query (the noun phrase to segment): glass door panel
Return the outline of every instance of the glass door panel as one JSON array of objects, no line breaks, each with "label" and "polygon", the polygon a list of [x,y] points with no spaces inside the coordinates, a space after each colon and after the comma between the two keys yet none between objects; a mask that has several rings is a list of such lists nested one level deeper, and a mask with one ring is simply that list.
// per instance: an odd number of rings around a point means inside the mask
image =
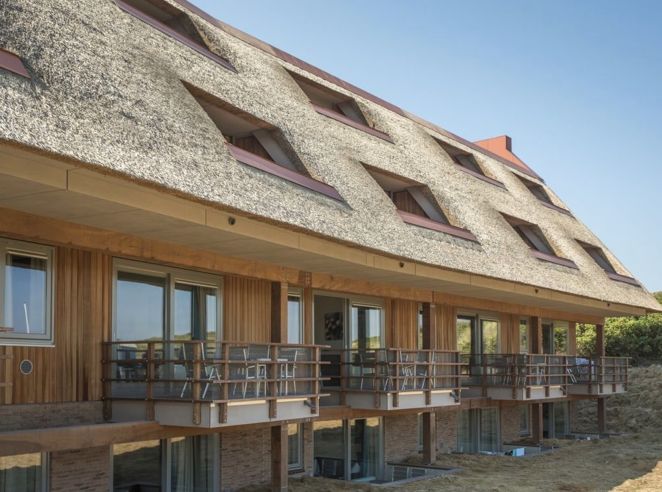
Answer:
[{"label": "glass door panel", "polygon": [[568,407],[567,403],[561,403],[552,403],[553,409],[554,431],[554,437],[558,439],[564,439],[569,432],[568,425]]},{"label": "glass door panel", "polygon": [[217,451],[220,445],[218,441],[218,434],[213,435],[206,435],[175,438],[170,441],[170,454],[171,458],[170,469],[170,492],[214,492],[215,488],[215,481],[217,469],[216,462],[218,455]]},{"label": "glass door panel", "polygon": [[382,326],[381,320],[382,318],[382,309],[378,307],[359,305],[352,305],[351,311],[352,317],[351,322],[351,337],[349,343],[349,348],[356,349],[375,349],[383,347]]},{"label": "glass door panel", "polygon": [[496,354],[498,351],[498,327],[499,325],[497,321],[486,319],[480,319],[480,335],[481,353],[486,354]]},{"label": "glass door panel", "polygon": [[473,421],[474,411],[470,410],[466,410],[458,412],[457,435],[457,449],[459,452],[470,453],[477,451],[474,446],[474,428]]},{"label": "glass door panel", "polygon": [[495,452],[499,451],[498,426],[499,408],[485,408],[479,410],[480,414],[480,432],[479,451],[484,452]]},{"label": "glass door panel", "polygon": [[115,341],[134,341],[163,340],[165,333],[166,291],[166,277],[128,271],[119,271],[117,275],[115,317]]},{"label": "glass door panel", "polygon": [[463,353],[476,353],[474,330],[475,324],[475,318],[459,316],[456,321],[457,341],[457,350]]},{"label": "glass door panel", "polygon": [[293,344],[303,344],[303,339],[302,300],[301,295],[295,295],[289,294],[288,299],[288,343]]},{"label": "glass door panel", "polygon": [[345,320],[346,300],[339,297],[320,295],[314,295],[313,339],[315,344],[326,345],[331,347],[322,351],[321,360],[331,363],[321,366],[322,375],[331,379],[322,382],[323,387],[340,387],[340,371],[341,351],[344,347],[345,331]]},{"label": "glass door panel", "polygon": [[352,480],[369,480],[377,478],[380,474],[381,440],[381,418],[370,418],[350,421],[350,471]]},{"label": "glass door panel", "polygon": [[162,446],[159,440],[113,445],[113,490],[119,492],[125,492],[129,490],[147,490],[155,492],[161,491],[162,463]]},{"label": "glass door panel", "polygon": [[342,420],[335,421],[317,421],[313,422],[313,440],[315,467],[315,474],[326,478],[345,479],[345,426]]},{"label": "glass door panel", "polygon": [[553,333],[553,325],[550,323],[542,323],[542,330],[543,354],[554,354]]},{"label": "glass door panel", "polygon": [[215,340],[220,338],[217,327],[217,288],[178,282],[175,285],[175,293],[173,339],[178,340]]}]

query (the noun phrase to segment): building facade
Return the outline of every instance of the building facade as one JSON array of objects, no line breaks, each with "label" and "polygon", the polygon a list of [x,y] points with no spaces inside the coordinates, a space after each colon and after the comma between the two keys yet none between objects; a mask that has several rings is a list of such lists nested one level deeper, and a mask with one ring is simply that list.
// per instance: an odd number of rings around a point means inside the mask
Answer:
[{"label": "building facade", "polygon": [[[439,452],[498,452],[516,444],[570,435],[574,401],[591,398],[599,408],[597,427],[604,432],[605,398],[627,390],[628,360],[605,355],[603,325],[606,316],[646,315],[660,306],[607,248],[572,213],[535,172],[514,154],[508,136],[471,143],[217,20],[183,0],[7,0],[1,14],[0,89],[4,108],[0,121],[0,491],[218,491],[265,483],[283,491],[289,477],[313,475],[368,482],[382,477],[386,465],[420,454],[430,464]],[[598,341],[596,354],[577,354],[576,323],[595,324]]]}]

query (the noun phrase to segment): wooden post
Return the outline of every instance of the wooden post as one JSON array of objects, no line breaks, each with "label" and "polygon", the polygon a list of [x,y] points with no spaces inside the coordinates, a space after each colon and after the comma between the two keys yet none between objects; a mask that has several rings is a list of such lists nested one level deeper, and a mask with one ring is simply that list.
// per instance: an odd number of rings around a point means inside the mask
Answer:
[{"label": "wooden post", "polygon": [[154,342],[148,342],[147,353],[147,411],[146,420],[154,420],[155,403],[154,398],[155,363],[155,346]]},{"label": "wooden post", "polygon": [[531,414],[532,420],[531,424],[532,434],[532,438],[533,442],[538,443],[543,440],[543,404],[539,403],[531,404]]},{"label": "wooden post", "polygon": [[433,411],[429,412],[423,413],[423,464],[429,465],[434,463],[436,459],[436,413]]},{"label": "wooden post", "polygon": [[221,388],[221,398],[222,402],[219,408],[219,423],[223,424],[227,423],[228,413],[229,388],[230,370],[230,366],[229,361],[230,357],[229,353],[230,345],[226,342],[222,342],[222,360],[223,360],[221,377],[223,381]]},{"label": "wooden post", "polygon": [[[288,321],[287,317],[288,307],[288,284],[285,282],[271,282],[271,343],[278,344],[287,343],[288,338]],[[279,347],[275,345],[271,347],[270,354],[271,362],[269,365],[268,378],[274,380],[269,384],[270,392],[269,408],[270,418],[277,418],[277,412],[278,383],[276,381],[279,376],[279,369],[277,360]]]},{"label": "wooden post", "polygon": [[437,350],[437,326],[436,305],[432,303],[422,303],[423,317],[423,348],[425,350]]},{"label": "wooden post", "polygon": [[543,348],[542,343],[543,339],[542,334],[542,318],[538,317],[531,317],[531,341],[530,352],[533,354],[543,354]]},{"label": "wooden post", "polygon": [[202,369],[201,365],[202,355],[202,341],[193,345],[193,375],[192,390],[193,410],[193,423],[196,425],[200,425],[201,421],[201,404],[199,400],[201,399],[201,385],[200,381],[202,376]]},{"label": "wooden post", "polygon": [[603,357],[606,355],[605,350],[604,327],[601,323],[596,325],[596,354],[595,352],[596,357]]},{"label": "wooden post", "polygon": [[288,489],[288,425],[279,425],[271,427],[271,488],[272,492],[286,492]]},{"label": "wooden post", "polygon": [[599,397],[597,399],[598,433],[603,435],[606,431],[606,401],[604,397]]},{"label": "wooden post", "polygon": [[287,317],[288,305],[288,284],[285,282],[271,282],[271,343],[287,343],[287,335],[288,321]]}]

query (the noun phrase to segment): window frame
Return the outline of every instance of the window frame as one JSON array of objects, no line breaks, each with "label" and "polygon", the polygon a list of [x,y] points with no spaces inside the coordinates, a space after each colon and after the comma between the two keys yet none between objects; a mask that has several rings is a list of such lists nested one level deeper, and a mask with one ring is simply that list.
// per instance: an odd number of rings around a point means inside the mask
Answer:
[{"label": "window frame", "polygon": [[[238,73],[234,67],[229,61],[213,52],[209,48],[198,43],[190,39],[151,15],[128,3],[122,0],[113,0],[118,8],[159,31],[169,37],[187,46],[200,54],[233,72]],[[184,15],[189,16],[184,11],[179,11]]]},{"label": "window frame", "polygon": [[[518,323],[518,329],[519,351],[520,354],[528,354],[530,351],[530,325],[529,318],[524,316],[520,316]],[[526,344],[525,351],[522,351],[522,328],[525,327],[525,336]]]},{"label": "window frame", "polygon": [[[118,275],[120,271],[145,274],[165,278],[165,297],[164,330],[162,340],[174,340],[175,314],[175,290],[177,283],[208,287],[217,289],[216,312],[216,320],[217,332],[215,340],[223,340],[223,326],[222,322],[223,316],[223,276],[215,274],[202,272],[119,258],[113,258],[113,265],[111,310],[112,314],[112,340],[117,342],[117,291]],[[127,342],[136,340],[126,340]]]},{"label": "window frame", "polygon": [[55,247],[0,237],[0,326],[4,326],[6,281],[5,271],[6,267],[6,255],[10,253],[46,260],[46,294],[45,319],[46,333],[42,334],[14,333],[0,333],[0,345],[41,346],[54,346],[54,316],[55,274]]},{"label": "window frame", "polygon": [[[289,306],[289,297],[297,297],[299,300],[299,324],[298,329],[299,335],[299,342],[296,344],[305,344],[306,337],[305,336],[305,321],[304,316],[305,312],[304,301],[304,293],[302,288],[294,287],[290,287],[288,290],[288,308]],[[290,327],[289,324],[290,318],[288,312],[288,338],[287,342],[289,345],[289,331]]]},{"label": "window frame", "polygon": [[288,444],[288,473],[294,473],[303,472],[305,469],[304,461],[305,457],[304,448],[305,443],[304,438],[304,433],[305,431],[303,423],[297,423],[288,425],[296,425],[298,429],[297,434],[297,446],[298,454],[296,462],[289,463],[289,459],[291,455],[291,450]]}]

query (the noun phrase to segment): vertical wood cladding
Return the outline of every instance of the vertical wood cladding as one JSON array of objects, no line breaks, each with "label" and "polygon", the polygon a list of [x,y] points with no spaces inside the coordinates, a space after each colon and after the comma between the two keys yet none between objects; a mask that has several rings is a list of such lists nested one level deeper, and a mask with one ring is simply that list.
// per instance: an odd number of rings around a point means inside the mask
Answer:
[{"label": "vertical wood cladding", "polygon": [[[54,347],[0,346],[0,354],[12,354],[14,358],[0,365],[0,380],[11,381],[14,386],[0,393],[0,403],[40,403],[97,400],[101,398],[102,355],[101,342],[108,339],[110,333],[111,259],[108,255],[64,247],[58,247],[55,254],[54,325]],[[25,359],[32,361],[35,367],[30,375],[23,375],[19,370],[19,363]]]},{"label": "vertical wood cladding", "polygon": [[270,342],[271,301],[271,284],[267,281],[228,276],[224,278],[223,325],[223,336],[226,340],[252,342]]},{"label": "vertical wood cladding", "polygon": [[[387,325],[387,337],[390,341],[389,346],[395,348],[414,349],[418,348],[419,303],[414,301],[391,299],[387,304],[387,308],[390,312]],[[437,350],[457,350],[456,329],[456,308],[443,305],[437,305]]]}]

